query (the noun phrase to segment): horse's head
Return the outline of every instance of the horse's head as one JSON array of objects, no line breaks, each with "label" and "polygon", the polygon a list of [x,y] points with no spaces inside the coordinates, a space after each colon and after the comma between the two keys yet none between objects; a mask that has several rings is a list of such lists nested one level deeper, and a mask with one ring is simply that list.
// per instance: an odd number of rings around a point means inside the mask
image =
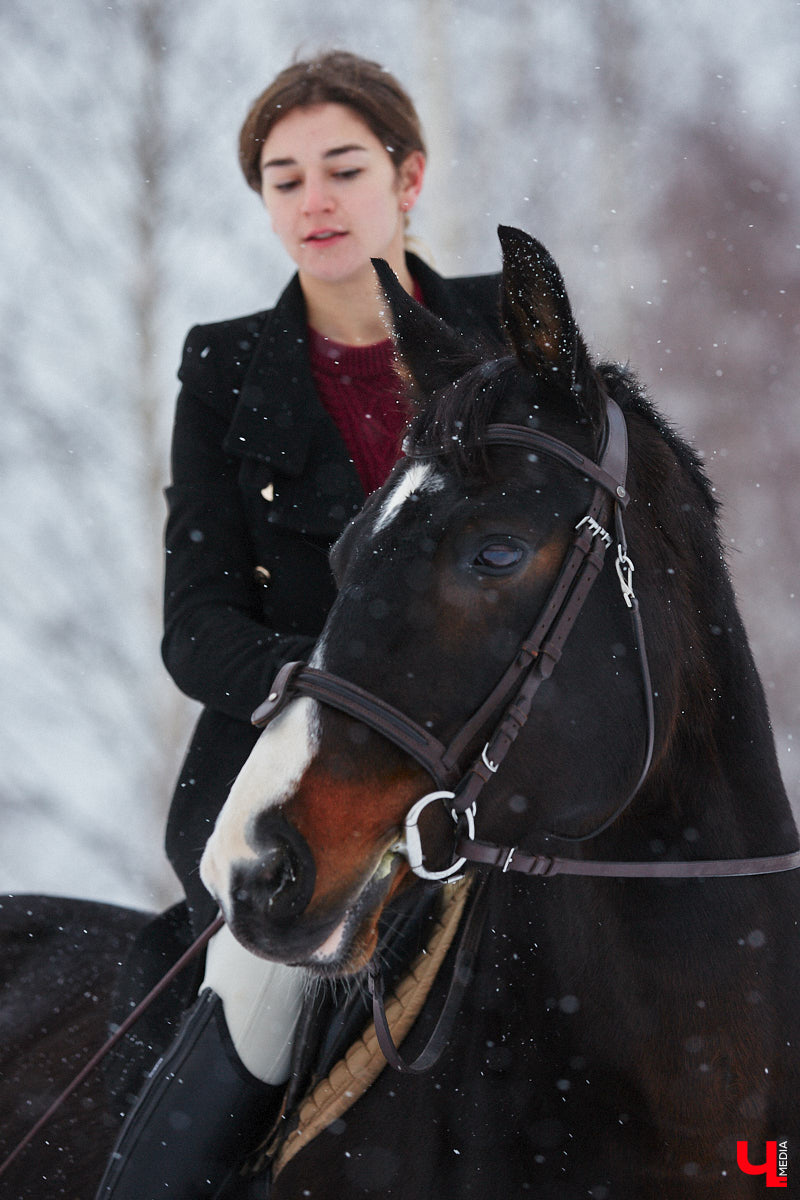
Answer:
[{"label": "horse's head", "polygon": [[[490,696],[550,597],[596,486],[576,465],[531,448],[486,444],[487,424],[508,423],[547,433],[596,463],[606,435],[606,391],[578,332],[558,269],[543,247],[521,232],[501,229],[503,256],[503,313],[510,347],[477,352],[413,300],[382,269],[381,277],[393,314],[396,342],[417,403],[408,453],[342,536],[331,556],[340,591],[310,665],[354,683],[394,707],[447,746]],[[234,785],[200,865],[203,879],[217,897],[236,936],[254,952],[335,975],[359,969],[375,951],[378,918],[389,900],[414,879],[403,851],[403,820],[412,804],[435,786],[424,766],[393,741],[351,716],[305,695],[292,699],[268,725]],[[633,785],[641,766],[646,729],[640,674],[625,605],[613,566],[607,563],[563,648],[556,670],[535,697],[531,718],[497,774],[486,782],[476,820],[478,836],[535,849],[546,833],[577,837],[596,827]],[[444,809],[425,825],[426,856],[448,860],[454,827]],[[464,761],[479,755],[501,713],[493,712],[472,733]]]}]

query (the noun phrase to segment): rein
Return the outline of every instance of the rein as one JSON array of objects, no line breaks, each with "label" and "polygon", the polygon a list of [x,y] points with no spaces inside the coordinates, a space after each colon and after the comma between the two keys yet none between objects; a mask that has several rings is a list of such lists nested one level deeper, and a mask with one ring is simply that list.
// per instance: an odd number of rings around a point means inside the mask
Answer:
[{"label": "rein", "polygon": [[368,987],[372,998],[373,1020],[377,1041],[388,1064],[398,1071],[408,1074],[422,1074],[431,1069],[439,1059],[448,1042],[455,1018],[464,996],[473,979],[474,967],[486,917],[486,907],[481,900],[486,878],[482,877],[474,895],[470,897],[470,906],[459,941],[454,968],[441,1012],[425,1046],[415,1059],[409,1063],[399,1053],[395,1045],[385,1010],[384,997],[384,981],[377,961],[373,958],[368,965]]},{"label": "rein", "polygon": [[20,1154],[49,1122],[70,1096],[84,1081],[172,981],[200,952],[211,938],[224,925],[224,919],[220,914],[188,948],[131,1012],[106,1041],[95,1053],[0,1165],[0,1178]]}]

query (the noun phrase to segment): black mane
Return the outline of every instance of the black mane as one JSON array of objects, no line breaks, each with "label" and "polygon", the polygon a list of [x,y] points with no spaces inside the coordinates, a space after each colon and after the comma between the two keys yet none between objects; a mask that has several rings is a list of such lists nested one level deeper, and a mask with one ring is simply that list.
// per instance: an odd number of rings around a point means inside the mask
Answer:
[{"label": "black mane", "polygon": [[470,366],[457,379],[433,392],[423,404],[418,401],[410,426],[408,441],[414,452],[426,456],[447,456],[448,462],[461,477],[467,477],[485,470],[485,449],[483,445],[485,431],[507,391],[512,378],[521,375],[516,359],[511,356],[501,356]]},{"label": "black mane", "polygon": [[[478,363],[463,360],[458,378],[424,397],[411,393],[412,414],[406,441],[411,455],[438,457],[447,456],[449,466],[462,480],[484,475],[488,467],[484,439],[486,428],[493,420],[512,386],[527,374],[513,355],[495,353]],[[650,425],[671,450],[679,464],[699,489],[711,514],[716,517],[720,506],[699,455],[653,405],[633,371],[622,364],[600,363],[596,369],[597,378],[624,411],[637,413]],[[529,415],[525,422],[536,428],[539,423],[536,415]],[[538,386],[527,378],[527,388]]]},{"label": "black mane", "polygon": [[712,514],[718,514],[720,505],[701,459],[697,453],[669,421],[662,415],[649,398],[645,389],[631,369],[620,364],[602,363],[596,368],[608,392],[625,412],[636,412],[647,421],[672,452],[681,467],[700,489]]}]

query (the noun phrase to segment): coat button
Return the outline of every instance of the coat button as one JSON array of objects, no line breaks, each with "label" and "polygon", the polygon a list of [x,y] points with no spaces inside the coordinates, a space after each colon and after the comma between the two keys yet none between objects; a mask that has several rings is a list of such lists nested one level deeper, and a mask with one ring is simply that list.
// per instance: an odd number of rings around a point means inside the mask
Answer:
[{"label": "coat button", "polygon": [[260,565],[257,565],[254,571],[254,578],[263,585],[266,587],[271,579],[271,572],[266,568]]},{"label": "coat button", "polygon": [[265,500],[269,502],[272,502],[274,498],[274,487],[272,483],[270,483],[262,489],[260,493]]}]

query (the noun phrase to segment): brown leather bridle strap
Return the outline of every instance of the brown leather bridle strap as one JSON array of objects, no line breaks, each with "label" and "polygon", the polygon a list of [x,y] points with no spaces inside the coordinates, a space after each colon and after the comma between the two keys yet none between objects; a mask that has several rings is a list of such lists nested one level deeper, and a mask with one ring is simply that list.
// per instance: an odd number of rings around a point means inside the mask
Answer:
[{"label": "brown leather bridle strap", "polygon": [[603,491],[597,487],[587,516],[586,520],[577,529],[570,549],[542,610],[532,628],[521,644],[514,660],[483,703],[464,725],[448,747],[445,758],[446,764],[455,768],[470,745],[491,720],[514,695],[527,675],[535,668],[539,682],[548,677],[560,657],[564,642],[594,580],[602,567],[606,544],[596,533],[602,514],[608,503]]},{"label": "brown leather bridle strap", "polygon": [[307,666],[302,661],[284,664],[276,677],[267,700],[252,713],[252,723],[259,727],[265,727],[295,695],[305,695],[337,709],[371,727],[419,762],[442,788],[454,781],[455,770],[445,765],[446,747],[426,729],[386,702],[350,682],[328,672]]},{"label": "brown leather bridle strap", "polygon": [[[630,499],[625,485],[629,444],[624,416],[616,402],[606,395],[607,422],[599,466],[569,446],[542,432],[518,426],[499,424],[488,426],[485,441],[537,450],[559,460],[593,480],[596,486],[588,512],[576,528],[573,544],[533,629],[523,642],[516,659],[479,711],[468,721],[450,747],[460,755],[503,703],[508,705],[499,724],[480,757],[476,759],[458,790],[452,806],[454,813],[464,813],[473,806],[483,786],[497,770],[529,716],[536,692],[559,660],[567,638],[604,563],[605,553],[612,540],[606,528],[613,511],[620,536],[622,525],[621,511]],[[647,750],[637,789],[650,767],[654,734],[651,688],[643,638],[636,638],[640,653],[648,719]],[[634,793],[625,800],[628,805]]]},{"label": "brown leather bridle strap", "polygon": [[[599,464],[553,436],[528,426],[506,423],[495,423],[488,425],[481,438],[481,445],[502,445],[536,450],[558,460],[592,480],[615,498],[623,507],[627,506],[630,498],[625,485],[627,458],[627,444],[624,417],[620,408],[607,393],[603,385],[598,384],[606,403],[606,443]],[[412,459],[441,457],[449,454],[449,448],[444,446],[420,446],[407,439],[403,448],[406,457]],[[508,369],[509,361],[496,364],[503,369]]]},{"label": "brown leather bridle strap", "polygon": [[378,1043],[389,1065],[403,1073],[421,1074],[427,1072],[438,1060],[447,1044],[455,1017],[468,987],[472,981],[474,964],[487,913],[487,907],[483,900],[483,891],[485,880],[481,879],[469,901],[470,908],[459,941],[447,994],[438,1019],[427,1043],[415,1059],[409,1063],[401,1056],[394,1042],[386,1014],[384,1002],[384,984],[379,963],[373,958],[368,965],[368,985],[372,1000],[373,1019]]},{"label": "brown leather bridle strap", "polygon": [[543,854],[529,855],[513,847],[492,845],[461,837],[456,848],[456,855],[483,866],[498,867],[504,872],[513,871],[529,876],[545,876],[564,875],[615,878],[698,878],[757,875],[784,872],[800,867],[800,850],[785,855],[737,859],[682,861],[613,861],[577,860]]},{"label": "brown leather bridle strap", "polygon": [[481,789],[497,770],[529,717],[534,697],[542,683],[549,677],[560,658],[564,644],[603,565],[607,543],[596,531],[602,524],[599,519],[609,506],[604,493],[597,487],[587,518],[592,520],[579,526],[571,549],[541,614],[533,628],[522,644],[516,660],[485,703],[460,732],[454,743],[460,751],[466,749],[493,714],[507,705],[499,724],[457,791],[453,806],[455,811],[463,812],[474,804]]},{"label": "brown leather bridle strap", "polygon": [[[597,464],[573,448],[555,438],[540,431],[509,424],[497,423],[488,426],[482,438],[483,443],[489,445],[503,445],[538,450],[561,461],[592,480],[624,506],[628,505],[629,495],[626,489],[624,464],[619,464],[613,459],[606,464]],[[613,449],[616,445],[616,430],[612,427],[609,432],[608,445]],[[410,457],[419,457],[412,447]],[[612,405],[608,404],[608,412],[612,412]],[[621,410],[614,405],[621,418]]]},{"label": "brown leather bridle strap", "polygon": [[[536,623],[520,646],[517,655],[484,702],[465,723],[448,746],[395,707],[339,676],[301,663],[286,664],[277,675],[267,700],[254,711],[250,720],[262,728],[279,714],[293,695],[307,695],[369,725],[415,759],[429,773],[439,788],[452,788],[463,776],[462,757],[494,716],[512,701],[526,679],[534,680],[519,698],[519,705],[505,713],[502,729],[497,731],[495,753],[502,758],[527,717],[537,687],[550,674],[561,653],[562,647],[601,567],[611,537],[604,527],[614,506],[626,504],[627,435],[623,413],[612,399],[608,397],[606,438],[599,466],[571,447],[542,432],[522,426],[490,424],[484,437],[488,444],[521,447],[556,458],[595,482],[595,489],[588,512],[577,529],[573,543]],[[468,807],[486,780],[486,756],[479,758],[470,770]],[[407,457],[424,456],[442,451],[420,451],[409,445]]]}]

